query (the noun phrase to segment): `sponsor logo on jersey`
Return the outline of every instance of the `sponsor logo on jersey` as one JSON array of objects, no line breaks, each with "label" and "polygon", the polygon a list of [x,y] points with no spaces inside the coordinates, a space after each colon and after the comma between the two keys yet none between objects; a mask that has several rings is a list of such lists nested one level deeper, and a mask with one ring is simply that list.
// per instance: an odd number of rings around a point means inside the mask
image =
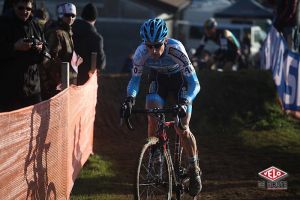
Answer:
[{"label": "sponsor logo on jersey", "polygon": [[173,56],[180,60],[184,65],[189,65],[190,63],[189,58],[181,51],[175,48],[171,47],[170,46],[169,51],[168,53]]}]

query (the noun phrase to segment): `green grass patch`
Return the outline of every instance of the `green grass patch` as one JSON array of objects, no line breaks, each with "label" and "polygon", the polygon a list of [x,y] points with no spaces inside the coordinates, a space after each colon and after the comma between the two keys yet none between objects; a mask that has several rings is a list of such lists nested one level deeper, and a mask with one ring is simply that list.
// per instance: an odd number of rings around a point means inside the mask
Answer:
[{"label": "green grass patch", "polygon": [[279,129],[270,131],[254,131],[246,130],[240,133],[239,136],[241,138],[244,145],[251,148],[256,149],[272,150],[274,152],[281,152],[295,154],[300,154],[300,136],[299,129],[297,132],[297,130],[293,128],[288,128],[290,129]]},{"label": "green grass patch", "polygon": [[71,199],[109,199],[107,198],[103,198],[97,195],[98,194],[104,193],[108,191],[113,191],[118,186],[110,184],[115,181],[115,172],[112,170],[113,166],[112,162],[104,159],[99,155],[95,154],[90,156],[88,160],[85,164],[75,182],[71,195]]},{"label": "green grass patch", "polygon": [[88,160],[83,169],[80,173],[79,178],[85,178],[104,177],[111,177],[115,176],[115,174],[112,170],[112,162],[108,161],[103,159],[100,155],[95,154],[91,156],[90,156]]}]

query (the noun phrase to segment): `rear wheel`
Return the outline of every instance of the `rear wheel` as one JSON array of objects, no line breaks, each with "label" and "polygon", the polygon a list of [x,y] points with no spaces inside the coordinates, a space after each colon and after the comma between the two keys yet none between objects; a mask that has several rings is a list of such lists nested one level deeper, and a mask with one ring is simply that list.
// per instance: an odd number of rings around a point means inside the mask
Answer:
[{"label": "rear wheel", "polygon": [[[172,195],[172,182],[171,169],[170,162],[167,155],[167,151],[163,151],[163,147],[158,143],[158,139],[154,137],[155,141],[154,141],[149,138],[149,142],[144,145],[139,158],[137,170],[135,199],[138,200],[170,200]],[[160,159],[153,157],[154,153],[153,149],[157,149],[161,151],[161,155]]]}]

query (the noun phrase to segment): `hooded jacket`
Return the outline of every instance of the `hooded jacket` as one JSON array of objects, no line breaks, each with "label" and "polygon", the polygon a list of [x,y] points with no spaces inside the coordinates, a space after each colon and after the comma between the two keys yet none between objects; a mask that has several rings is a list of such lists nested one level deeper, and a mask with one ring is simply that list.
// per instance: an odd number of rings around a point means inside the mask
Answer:
[{"label": "hooded jacket", "polygon": [[75,51],[83,58],[83,62],[80,66],[78,70],[78,83],[80,84],[84,84],[88,79],[88,73],[90,69],[91,65],[91,53],[96,51],[97,55],[97,68],[103,70],[106,64],[106,57],[103,48],[103,37],[98,33],[96,27],[86,21],[81,19],[77,19],[72,26],[73,32],[73,36]]}]

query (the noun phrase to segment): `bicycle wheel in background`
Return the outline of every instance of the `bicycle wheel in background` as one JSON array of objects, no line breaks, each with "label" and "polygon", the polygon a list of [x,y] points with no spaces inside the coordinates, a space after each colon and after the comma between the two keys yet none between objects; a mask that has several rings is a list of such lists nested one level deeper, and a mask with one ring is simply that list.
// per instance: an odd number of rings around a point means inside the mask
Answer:
[{"label": "bicycle wheel in background", "polygon": [[139,158],[137,170],[137,174],[135,186],[136,189],[135,194],[135,200],[170,200],[172,195],[172,179],[170,162],[167,155],[167,151],[164,151],[161,155],[160,159],[155,158],[153,149],[162,148],[158,143],[158,138],[154,137],[149,137],[147,143],[143,147]]}]

